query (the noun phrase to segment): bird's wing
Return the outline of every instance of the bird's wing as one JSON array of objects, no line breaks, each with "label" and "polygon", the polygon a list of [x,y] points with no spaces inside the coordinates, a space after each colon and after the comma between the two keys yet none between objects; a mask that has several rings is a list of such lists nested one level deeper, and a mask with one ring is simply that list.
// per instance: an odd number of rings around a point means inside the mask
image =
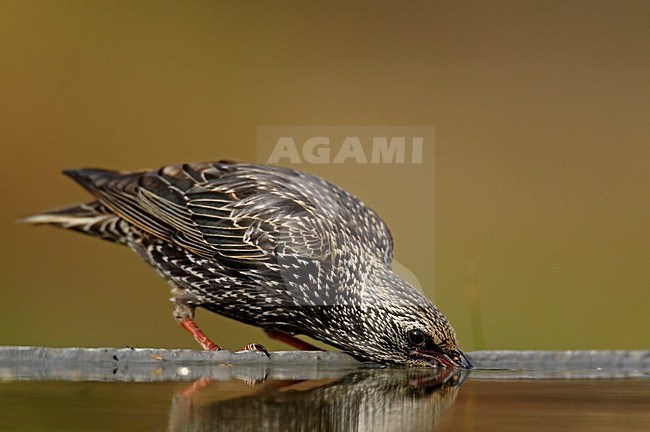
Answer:
[{"label": "bird's wing", "polygon": [[88,190],[101,203],[117,215],[146,232],[160,238],[167,238],[173,231],[172,227],[143,209],[138,200],[138,183],[144,172],[123,173],[115,171],[96,169],[83,169],[79,170],[67,170],[63,172]]},{"label": "bird's wing", "polygon": [[390,266],[393,254],[392,238],[389,230],[377,214],[351,195],[319,178],[290,169],[237,163],[199,163],[167,166],[153,172],[124,173],[102,170],[65,171],[92,193],[100,202],[133,225],[154,236],[174,243],[203,257],[216,258],[235,266],[274,262],[278,256],[293,256],[321,260],[332,260],[337,239],[334,233],[336,224],[348,225],[351,241],[367,245],[366,250]]},{"label": "bird's wing", "polygon": [[266,263],[276,263],[279,255],[289,255],[325,261],[331,257],[331,240],[327,222],[313,207],[305,195],[286,187],[292,181],[286,177],[287,172],[251,165],[214,163],[167,166],[156,172],[147,173],[140,178],[138,184],[138,202],[144,210],[165,224],[174,228],[170,239],[178,245],[201,255],[213,257],[229,267],[248,267]]}]

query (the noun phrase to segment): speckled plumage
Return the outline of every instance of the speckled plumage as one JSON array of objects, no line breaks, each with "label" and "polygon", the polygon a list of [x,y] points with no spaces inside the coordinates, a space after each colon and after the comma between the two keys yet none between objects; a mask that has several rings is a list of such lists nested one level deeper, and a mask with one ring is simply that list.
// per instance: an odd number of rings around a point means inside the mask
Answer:
[{"label": "speckled plumage", "polygon": [[318,177],[287,168],[239,163],[217,162],[165,166],[159,170],[128,173],[100,170],[77,170],[65,172],[87,189],[98,201],[27,217],[24,222],[52,224],[127,245],[154,267],[173,287],[176,319],[191,319],[196,306],[272,332],[307,335],[339,348],[361,360],[383,363],[470,367],[458,347],[454,331],[442,313],[418,291],[391,271],[393,253],[391,233],[379,216],[355,197]]}]

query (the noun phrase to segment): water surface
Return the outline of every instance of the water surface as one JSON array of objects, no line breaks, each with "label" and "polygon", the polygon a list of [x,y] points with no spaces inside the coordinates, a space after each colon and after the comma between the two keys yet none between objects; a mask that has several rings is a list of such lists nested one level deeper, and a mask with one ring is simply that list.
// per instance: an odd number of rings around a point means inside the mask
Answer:
[{"label": "water surface", "polygon": [[55,369],[22,365],[0,368],[0,431],[115,431],[154,430],[185,431],[454,431],[563,431],[650,431],[650,375],[643,369],[588,367],[569,369],[547,368],[529,369],[482,369],[471,371],[425,369],[375,368],[352,363],[338,364],[185,364],[170,362],[145,367],[114,360],[90,371],[72,367]]}]

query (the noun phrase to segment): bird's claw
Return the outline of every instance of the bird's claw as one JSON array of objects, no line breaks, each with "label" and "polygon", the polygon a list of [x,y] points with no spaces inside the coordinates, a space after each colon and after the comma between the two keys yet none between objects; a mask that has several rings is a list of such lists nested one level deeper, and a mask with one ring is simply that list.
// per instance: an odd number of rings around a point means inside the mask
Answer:
[{"label": "bird's claw", "polygon": [[262,345],[258,343],[252,343],[247,345],[236,353],[239,353],[249,351],[251,351],[260,352],[264,354],[270,359],[270,355],[267,349]]}]

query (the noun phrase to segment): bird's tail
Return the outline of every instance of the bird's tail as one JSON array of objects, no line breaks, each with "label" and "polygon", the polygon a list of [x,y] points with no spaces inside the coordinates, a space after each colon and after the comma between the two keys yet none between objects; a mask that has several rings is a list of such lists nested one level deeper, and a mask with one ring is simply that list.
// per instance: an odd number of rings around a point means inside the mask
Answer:
[{"label": "bird's tail", "polygon": [[112,212],[99,202],[95,201],[90,203],[52,210],[37,214],[27,216],[17,221],[19,223],[38,224],[51,225],[75,231],[114,242],[119,243],[124,243],[126,239],[126,231],[128,227],[127,223]]}]

